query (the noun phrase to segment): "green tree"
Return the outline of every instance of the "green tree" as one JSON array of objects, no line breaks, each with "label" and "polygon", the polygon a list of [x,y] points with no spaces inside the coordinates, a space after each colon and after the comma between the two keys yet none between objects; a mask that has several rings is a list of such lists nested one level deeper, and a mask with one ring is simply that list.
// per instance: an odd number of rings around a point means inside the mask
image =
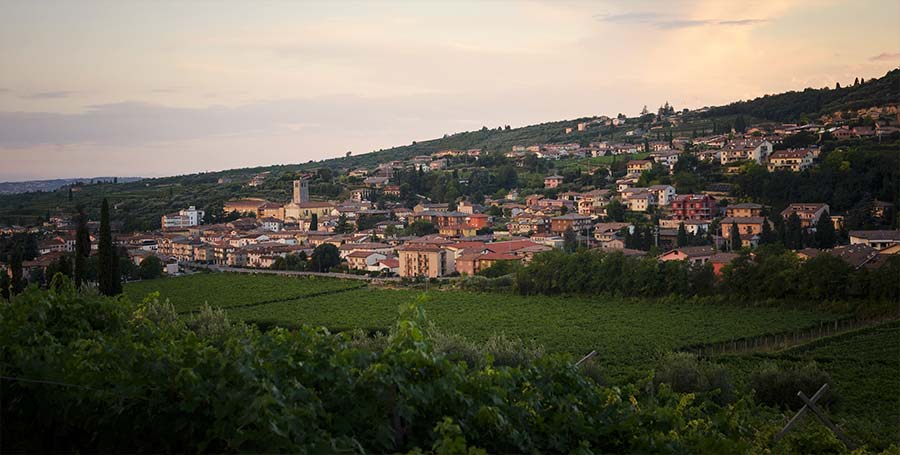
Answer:
[{"label": "green tree", "polygon": [[606,206],[607,216],[611,221],[620,222],[624,222],[625,214],[626,210],[624,205],[617,199],[614,199]]},{"label": "green tree", "polygon": [[10,288],[11,287],[10,278],[7,270],[3,269],[5,270],[0,271],[0,296],[4,300],[9,300],[11,295]]},{"label": "green tree", "polygon": [[318,216],[315,212],[311,215],[311,219],[309,225],[309,231],[318,231]]},{"label": "green tree", "polygon": [[20,246],[15,247],[11,256],[10,266],[11,270],[11,276],[10,289],[12,295],[17,295],[23,291],[25,287],[25,282],[23,274],[22,261],[22,251]]},{"label": "green tree", "polygon": [[345,214],[341,214],[339,217],[334,229],[335,232],[339,234],[347,234],[353,232],[353,226],[349,224],[347,218]]},{"label": "green tree", "polygon": [[113,245],[108,200],[104,197],[101,207],[101,214],[98,249],[98,275],[99,291],[103,294],[109,296],[113,296],[121,293],[121,278],[119,274],[119,267],[117,255]]},{"label": "green tree", "polygon": [[768,219],[764,217],[760,237],[759,243],[763,245],[776,243],[778,239],[776,234],[773,230]]},{"label": "green tree", "polygon": [[76,240],[74,256],[74,279],[76,287],[80,287],[83,283],[87,281],[87,259],[90,255],[91,249],[91,245],[90,234],[87,227],[87,216],[83,208],[79,205],[78,210],[77,219]]},{"label": "green tree", "polygon": [[157,256],[148,256],[141,261],[139,267],[139,272],[141,279],[147,280],[161,277],[163,269],[162,261]]},{"label": "green tree", "polygon": [[735,120],[734,127],[735,131],[740,132],[738,133],[743,133],[747,130],[746,120],[745,120],[743,115],[738,115]]},{"label": "green tree", "polygon": [[564,251],[571,253],[576,251],[578,244],[577,239],[577,235],[570,225],[563,233],[564,247]]},{"label": "green tree", "polygon": [[332,244],[328,243],[323,243],[315,248],[312,254],[311,261],[311,268],[317,272],[327,272],[332,268],[340,264],[340,254],[338,248]]},{"label": "green tree", "polygon": [[685,226],[682,221],[679,225],[677,233],[677,246],[680,247],[688,245],[688,237]]},{"label": "green tree", "polygon": [[730,247],[732,251],[738,251],[741,249],[742,245],[739,228],[736,222],[733,222],[730,228]]},{"label": "green tree", "polygon": [[837,242],[836,233],[829,213],[826,210],[820,217],[816,225],[816,231],[814,237],[817,248],[822,249],[829,249],[834,247]]},{"label": "green tree", "polygon": [[797,213],[793,212],[788,218],[785,224],[785,228],[784,243],[787,248],[795,250],[803,249],[803,230],[801,221]]}]

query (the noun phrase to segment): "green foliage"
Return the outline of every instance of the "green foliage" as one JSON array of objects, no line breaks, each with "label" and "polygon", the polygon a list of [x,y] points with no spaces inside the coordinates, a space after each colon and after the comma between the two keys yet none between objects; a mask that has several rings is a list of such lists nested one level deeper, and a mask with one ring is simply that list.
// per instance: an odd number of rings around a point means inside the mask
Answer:
[{"label": "green foliage", "polygon": [[773,363],[766,365],[758,371],[751,375],[750,381],[757,403],[796,410],[803,406],[803,402],[797,395],[799,391],[803,391],[810,398],[823,384],[828,383],[830,388],[816,403],[824,407],[835,401],[837,396],[831,377],[814,363],[810,363],[791,368],[784,368]]},{"label": "green foliage", "polygon": [[98,251],[97,255],[98,261],[98,283],[100,292],[105,295],[110,296],[120,294],[122,290],[119,268],[119,263],[116,251],[113,245],[110,223],[109,207],[107,199],[104,198],[102,202],[101,213]]},{"label": "green foliage", "polygon": [[139,266],[139,272],[141,279],[147,280],[162,277],[163,265],[159,258],[155,256],[149,256],[142,260]]},{"label": "green foliage", "polygon": [[[746,307],[727,300],[725,304],[670,297],[658,300],[635,300],[612,297],[573,297],[523,296],[493,293],[489,294],[442,289],[431,293],[431,300],[424,304],[432,321],[445,332],[462,336],[476,345],[486,343],[501,331],[508,337],[538,343],[551,353],[567,352],[580,357],[593,349],[603,354],[596,361],[605,378],[623,380],[644,377],[659,351],[786,331],[813,326],[836,317],[830,314],[771,307]],[[261,327],[297,327],[304,324],[325,326],[333,332],[351,332],[359,328],[368,333],[385,332],[396,322],[396,302],[414,300],[419,291],[407,289],[395,290],[361,286],[357,281],[259,275],[200,274],[189,276],[126,284],[126,294],[135,300],[157,289],[162,299],[169,299],[180,313],[198,311],[206,301],[225,310],[230,320],[256,323]],[[471,280],[492,280],[482,277],[470,277]]]},{"label": "green foliage", "polygon": [[488,362],[472,367],[434,351],[421,305],[407,306],[383,350],[370,351],[353,348],[349,337],[306,327],[291,331],[275,329],[265,333],[209,314],[206,322],[184,323],[153,298],[136,306],[121,298],[79,296],[71,284],[62,284],[59,291],[28,291],[10,304],[0,304],[0,354],[5,376],[49,380],[55,384],[14,381],[2,381],[3,451],[280,452],[420,452],[425,447],[438,453],[553,452],[588,451],[600,453],[749,453],[751,407],[745,400],[724,408],[694,396],[673,393],[663,388],[655,394],[642,394],[640,385],[604,388],[579,373],[568,358],[548,356],[522,367],[497,366]]},{"label": "green foliage", "polygon": [[727,371],[723,366],[699,360],[695,355],[688,353],[666,353],[655,368],[653,382],[658,388],[660,384],[667,384],[674,391],[680,393],[709,393],[716,402],[723,404],[733,401],[735,397],[735,392]]},{"label": "green foliage", "polygon": [[327,272],[341,263],[340,254],[338,248],[332,244],[328,243],[323,243],[315,248],[311,256],[310,266],[311,270],[318,272]]},{"label": "green foliage", "polygon": [[421,236],[439,233],[437,227],[432,223],[425,221],[416,221],[407,226],[404,230],[404,235],[415,236]]}]

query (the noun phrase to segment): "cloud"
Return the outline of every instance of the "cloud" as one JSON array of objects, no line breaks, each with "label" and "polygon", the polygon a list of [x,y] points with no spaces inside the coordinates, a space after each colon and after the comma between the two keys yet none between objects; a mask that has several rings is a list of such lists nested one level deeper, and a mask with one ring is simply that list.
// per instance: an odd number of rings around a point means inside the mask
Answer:
[{"label": "cloud", "polygon": [[900,53],[888,53],[884,52],[880,54],[869,58],[870,61],[889,61],[896,60],[900,59]]},{"label": "cloud", "polygon": [[23,95],[22,98],[27,99],[35,100],[48,99],[57,99],[66,98],[72,95],[78,93],[74,91],[48,91],[46,92],[39,92]]},{"label": "cloud", "polygon": [[770,21],[767,19],[749,18],[733,19],[693,19],[668,16],[653,12],[631,12],[619,14],[600,14],[594,15],[594,18],[600,21],[618,24],[648,24],[660,29],[668,30],[706,26],[750,26]]}]

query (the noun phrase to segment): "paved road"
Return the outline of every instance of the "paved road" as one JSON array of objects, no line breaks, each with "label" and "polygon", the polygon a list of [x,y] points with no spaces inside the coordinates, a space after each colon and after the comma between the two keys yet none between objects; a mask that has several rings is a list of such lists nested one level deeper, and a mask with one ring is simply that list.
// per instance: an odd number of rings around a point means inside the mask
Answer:
[{"label": "paved road", "polygon": [[214,271],[223,272],[258,274],[269,274],[289,276],[317,276],[373,282],[400,282],[400,277],[372,277],[363,275],[349,274],[344,273],[297,271],[291,271],[264,269],[232,267],[207,264],[202,264],[190,262],[183,262],[179,264],[186,268],[199,269],[206,269]]}]

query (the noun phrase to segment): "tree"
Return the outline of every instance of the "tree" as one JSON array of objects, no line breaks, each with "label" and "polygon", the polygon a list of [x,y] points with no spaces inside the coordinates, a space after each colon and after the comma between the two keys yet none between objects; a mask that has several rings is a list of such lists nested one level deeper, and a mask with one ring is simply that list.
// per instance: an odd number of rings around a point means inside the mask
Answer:
[{"label": "tree", "polygon": [[406,235],[419,236],[434,234],[438,232],[438,230],[433,223],[425,221],[415,221],[406,228],[405,231]]},{"label": "tree", "polygon": [[311,215],[311,219],[309,225],[309,231],[318,231],[318,216],[315,212]]},{"label": "tree", "polygon": [[145,280],[154,279],[161,277],[163,269],[163,265],[160,259],[155,256],[148,256],[140,262],[139,268],[140,278]]},{"label": "tree", "polygon": [[797,213],[793,212],[788,218],[785,224],[784,244],[788,249],[798,250],[803,248],[803,230],[801,221]]},{"label": "tree", "polygon": [[776,243],[778,239],[775,232],[773,231],[769,221],[766,217],[765,219],[764,217],[760,237],[759,244],[763,245]]},{"label": "tree", "polygon": [[736,222],[733,222],[730,228],[730,247],[732,251],[737,251],[741,249],[742,245],[739,228]]},{"label": "tree", "polygon": [[11,275],[10,290],[12,295],[17,295],[23,291],[25,287],[25,282],[23,274],[22,261],[22,254],[21,247],[16,246],[11,256],[10,269],[11,267]]},{"label": "tree", "polygon": [[577,251],[577,245],[578,247],[576,234],[571,226],[565,230],[563,234],[564,244],[564,250],[569,253]]},{"label": "tree", "polygon": [[8,301],[11,295],[10,290],[10,279],[7,270],[2,270],[0,273],[0,296],[4,300]]},{"label": "tree", "polygon": [[335,232],[339,234],[345,234],[353,232],[353,227],[348,223],[346,215],[342,213],[339,217],[334,229]]},{"label": "tree", "polygon": [[734,127],[735,131],[740,132],[738,133],[743,133],[745,132],[747,128],[745,119],[744,119],[743,115],[738,115],[735,120]]},{"label": "tree", "polygon": [[834,247],[837,243],[835,230],[828,211],[825,211],[819,218],[816,225],[816,231],[814,237],[817,248],[822,249],[829,249]]},{"label": "tree", "polygon": [[311,262],[312,269],[317,272],[327,272],[332,268],[340,264],[340,254],[338,248],[332,244],[328,243],[324,243],[316,247],[312,253]]},{"label": "tree", "polygon": [[624,221],[625,215],[625,207],[618,199],[614,199],[607,205],[606,209],[607,213],[607,217],[611,220],[616,222],[620,222]]},{"label": "tree", "polygon": [[682,221],[679,225],[677,233],[677,246],[680,247],[688,245],[688,237],[685,226]]},{"label": "tree", "polygon": [[91,251],[91,246],[90,235],[87,226],[87,216],[84,211],[83,207],[79,206],[77,216],[76,214],[77,222],[76,239],[74,265],[74,278],[76,287],[80,287],[86,280],[87,276],[87,260]]},{"label": "tree", "polygon": [[48,265],[46,274],[48,278],[52,280],[52,279],[57,273],[61,273],[63,275],[67,277],[72,277],[72,266],[69,259],[67,255],[63,255],[58,258],[58,260]]},{"label": "tree", "polygon": [[105,197],[102,202],[98,250],[98,275],[99,291],[103,294],[109,296],[114,296],[121,293],[121,278],[119,275],[119,268],[117,255],[113,245],[112,238],[108,200]]}]

